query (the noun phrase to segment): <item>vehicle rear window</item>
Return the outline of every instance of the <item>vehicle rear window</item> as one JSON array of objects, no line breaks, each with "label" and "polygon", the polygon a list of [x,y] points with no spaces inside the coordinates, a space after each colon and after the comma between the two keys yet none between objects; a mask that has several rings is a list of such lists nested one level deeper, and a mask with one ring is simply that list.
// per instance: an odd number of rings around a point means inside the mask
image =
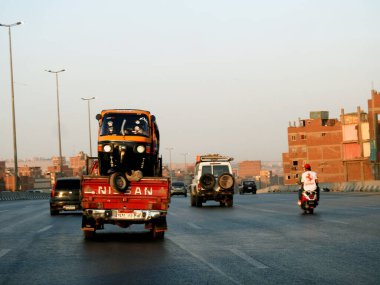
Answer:
[{"label": "vehicle rear window", "polygon": [[182,182],[174,182],[173,181],[172,186],[179,187],[184,186],[184,183]]},{"label": "vehicle rear window", "polygon": [[252,181],[246,181],[242,183],[245,185],[246,185],[250,186],[256,184]]},{"label": "vehicle rear window", "polygon": [[58,190],[64,190],[68,189],[73,190],[79,190],[80,188],[80,181],[79,179],[75,179],[69,180],[70,179],[66,180],[59,180],[57,181],[55,189]]}]

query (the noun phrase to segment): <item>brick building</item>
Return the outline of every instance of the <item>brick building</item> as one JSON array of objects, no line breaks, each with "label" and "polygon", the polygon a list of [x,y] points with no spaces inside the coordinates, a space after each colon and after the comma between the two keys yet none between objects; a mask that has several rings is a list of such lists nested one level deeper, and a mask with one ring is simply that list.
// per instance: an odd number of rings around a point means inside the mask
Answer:
[{"label": "brick building", "polygon": [[84,152],[79,152],[76,156],[72,157],[69,158],[70,168],[72,169],[73,175],[74,176],[78,176],[83,175],[84,172],[86,168],[86,164],[87,156]]},{"label": "brick building", "polygon": [[4,182],[5,174],[6,166],[5,161],[0,161],[0,191],[4,191],[5,189],[5,180]]},{"label": "brick building", "polygon": [[238,163],[238,177],[241,178],[250,178],[258,176],[260,176],[260,172],[262,167],[261,162],[260,160],[256,160],[252,161],[243,161]]},{"label": "brick building", "polygon": [[379,144],[379,122],[377,117],[380,111],[380,95],[376,91],[372,90],[372,97],[368,102],[368,114],[363,111],[358,107],[357,112],[345,114],[343,108],[341,111],[340,120],[336,119],[329,119],[329,115],[328,111],[310,112],[310,119],[299,120],[299,125],[293,124],[288,127],[288,152],[283,154],[284,184],[289,185],[297,183],[298,179],[303,171],[303,165],[308,162],[318,174],[320,182],[332,182],[361,181],[379,179],[379,155],[377,151]]}]

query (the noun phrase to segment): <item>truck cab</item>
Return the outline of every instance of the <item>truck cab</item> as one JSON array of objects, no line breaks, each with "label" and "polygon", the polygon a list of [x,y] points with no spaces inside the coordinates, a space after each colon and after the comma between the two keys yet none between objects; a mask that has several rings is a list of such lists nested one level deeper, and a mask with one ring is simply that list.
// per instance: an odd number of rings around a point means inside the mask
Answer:
[{"label": "truck cab", "polygon": [[204,155],[198,156],[195,166],[194,177],[192,181],[190,195],[191,206],[201,207],[206,201],[213,200],[219,202],[221,206],[233,207],[233,201],[234,187],[235,181],[232,172],[231,162],[234,158],[215,154]]}]

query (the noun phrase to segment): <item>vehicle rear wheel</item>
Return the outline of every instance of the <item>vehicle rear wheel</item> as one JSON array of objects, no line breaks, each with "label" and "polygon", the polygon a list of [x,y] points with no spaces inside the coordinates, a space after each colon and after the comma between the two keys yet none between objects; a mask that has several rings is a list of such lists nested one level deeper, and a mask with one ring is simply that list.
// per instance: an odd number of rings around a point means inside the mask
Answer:
[{"label": "vehicle rear wheel", "polygon": [[159,240],[164,239],[165,231],[162,230],[158,230],[156,224],[155,226],[154,224],[150,230],[150,234],[152,239],[155,240]]},{"label": "vehicle rear wheel", "polygon": [[96,235],[95,229],[94,231],[90,231],[86,230],[87,231],[82,231],[84,232],[84,236],[85,240],[91,240],[95,238],[95,233]]},{"label": "vehicle rear wheel", "polygon": [[202,199],[199,197],[197,197],[195,198],[196,202],[196,207],[202,207]]},{"label": "vehicle rear wheel", "polygon": [[231,198],[232,199],[228,199],[225,204],[226,204],[227,207],[232,207],[233,205],[233,199]]},{"label": "vehicle rear wheel", "polygon": [[191,203],[190,203],[192,207],[196,206],[196,201],[195,196],[191,195],[191,199],[190,197],[191,201]]}]

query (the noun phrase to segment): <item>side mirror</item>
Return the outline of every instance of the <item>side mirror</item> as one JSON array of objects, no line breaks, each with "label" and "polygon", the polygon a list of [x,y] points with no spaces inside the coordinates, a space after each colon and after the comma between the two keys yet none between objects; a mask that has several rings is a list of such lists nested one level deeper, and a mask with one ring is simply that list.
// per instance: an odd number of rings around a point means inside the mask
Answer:
[{"label": "side mirror", "polygon": [[153,124],[156,120],[156,117],[153,115],[152,114],[151,119],[151,120]]},{"label": "side mirror", "polygon": [[101,114],[98,114],[97,113],[96,118],[98,121],[102,118]]}]

